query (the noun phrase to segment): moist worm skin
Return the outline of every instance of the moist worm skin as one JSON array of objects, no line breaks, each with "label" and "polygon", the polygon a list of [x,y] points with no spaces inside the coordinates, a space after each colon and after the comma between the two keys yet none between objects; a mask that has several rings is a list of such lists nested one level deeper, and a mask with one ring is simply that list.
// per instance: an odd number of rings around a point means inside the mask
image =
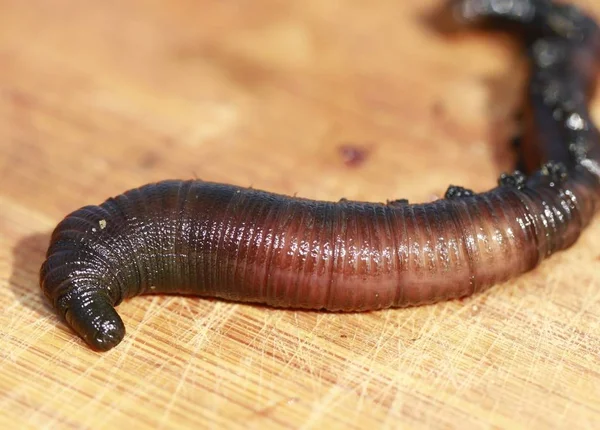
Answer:
[{"label": "moist worm skin", "polygon": [[199,181],[165,181],[130,190],[97,206],[86,206],[70,214],[56,227],[40,274],[42,290],[68,324],[93,348],[106,351],[121,342],[126,330],[114,307],[127,298],[148,293],[189,294],[283,307],[348,311],[362,311],[424,304],[466,296],[534,268],[546,257],[573,244],[600,207],[600,139],[586,106],[594,84],[600,47],[600,33],[595,23],[575,7],[543,0],[464,0],[450,2],[446,14],[459,23],[477,23],[511,29],[522,37],[531,65],[525,114],[526,135],[520,154],[529,176],[519,172],[501,177],[495,189],[479,194],[451,185],[444,198],[427,204],[409,204],[404,199],[384,203],[314,201],[228,185]]}]

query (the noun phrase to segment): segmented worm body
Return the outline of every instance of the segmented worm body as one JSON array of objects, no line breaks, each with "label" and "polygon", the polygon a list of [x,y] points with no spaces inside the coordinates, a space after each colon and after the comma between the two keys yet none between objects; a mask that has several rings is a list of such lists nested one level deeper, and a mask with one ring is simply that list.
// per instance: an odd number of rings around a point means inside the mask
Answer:
[{"label": "segmented worm body", "polygon": [[359,311],[424,304],[466,296],[531,269],[553,253],[573,245],[600,206],[600,140],[587,106],[594,82],[600,48],[600,32],[594,22],[575,7],[544,0],[454,0],[447,11],[456,21],[505,26],[521,34],[531,63],[525,118],[527,133],[520,149],[527,176],[519,172],[501,177],[496,188],[480,194],[451,185],[444,198],[427,204],[409,204],[405,199],[382,203],[315,201],[204,181],[165,181],[130,190],[97,206],[86,206],[67,216],[55,229],[41,272],[41,287],[58,312],[85,341],[98,350],[108,350],[120,342],[126,330],[114,307],[126,298],[148,293],[180,293],[262,303],[280,307]]}]

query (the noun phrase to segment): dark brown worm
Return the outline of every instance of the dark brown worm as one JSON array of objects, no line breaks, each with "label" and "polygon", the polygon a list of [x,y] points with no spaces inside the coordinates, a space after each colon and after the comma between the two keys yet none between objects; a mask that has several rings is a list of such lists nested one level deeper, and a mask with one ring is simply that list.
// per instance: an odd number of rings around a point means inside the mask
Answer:
[{"label": "dark brown worm", "polygon": [[86,206],[67,216],[55,229],[41,272],[41,289],[70,326],[95,349],[108,350],[121,342],[126,330],[114,307],[124,299],[146,293],[175,293],[217,297],[236,301],[259,302],[281,307],[358,311],[417,305],[466,296],[536,267],[544,258],[573,244],[600,206],[600,140],[587,106],[595,78],[600,47],[600,32],[594,22],[574,7],[545,0],[454,0],[446,11],[459,21],[503,26],[520,33],[532,64],[525,116],[527,134],[520,153],[529,177],[518,172],[500,177],[498,188],[479,194],[451,185],[444,198],[427,204],[411,204],[401,199],[383,204],[348,201],[330,202],[309,200],[202,181],[166,181],[130,190],[97,206]]}]

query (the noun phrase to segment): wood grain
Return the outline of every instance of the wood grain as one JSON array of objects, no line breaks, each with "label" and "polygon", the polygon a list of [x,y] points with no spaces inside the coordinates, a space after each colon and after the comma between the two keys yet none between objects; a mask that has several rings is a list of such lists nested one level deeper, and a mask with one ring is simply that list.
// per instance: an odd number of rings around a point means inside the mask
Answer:
[{"label": "wood grain", "polygon": [[[481,190],[494,185],[497,174],[513,165],[508,141],[516,130],[513,117],[521,96],[525,66],[512,41],[501,35],[472,33],[449,39],[432,30],[425,18],[441,1],[362,1],[198,0],[146,1],[0,0],[0,307],[0,428],[288,428],[597,428],[600,416],[600,220],[596,220],[575,247],[550,259],[535,272],[466,300],[419,308],[347,315],[279,310],[196,298],[143,296],[119,305],[128,333],[122,345],[105,354],[94,353],[59,320],[41,296],[37,275],[52,228],[66,213],[144,183],[166,178],[201,178],[322,199],[381,200],[404,197],[420,202],[443,193],[449,182]],[[366,150],[363,161],[347,163],[347,147]],[[599,16],[600,6],[590,0],[583,4]]]}]

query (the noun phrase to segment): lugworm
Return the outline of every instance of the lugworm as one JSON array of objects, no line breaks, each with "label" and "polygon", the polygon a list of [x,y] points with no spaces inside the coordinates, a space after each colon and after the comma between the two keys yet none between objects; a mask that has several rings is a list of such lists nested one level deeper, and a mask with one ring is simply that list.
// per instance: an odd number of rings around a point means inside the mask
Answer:
[{"label": "lugworm", "polygon": [[126,330],[114,307],[127,298],[146,293],[190,294],[283,307],[339,311],[363,311],[424,304],[471,295],[491,285],[530,270],[551,254],[572,246],[600,206],[600,139],[587,107],[594,84],[600,50],[600,32],[595,22],[578,8],[548,0],[452,0],[447,11],[459,23],[476,23],[510,29],[520,35],[531,63],[524,117],[527,131],[519,152],[527,172],[502,175],[496,188],[480,194],[452,185],[443,198],[426,204],[410,204],[403,199],[383,203],[315,201],[211,182],[169,180],[132,189],[97,206],[86,206],[68,215],[55,229],[40,275],[41,289],[67,323],[93,348],[106,351],[121,342]]}]

